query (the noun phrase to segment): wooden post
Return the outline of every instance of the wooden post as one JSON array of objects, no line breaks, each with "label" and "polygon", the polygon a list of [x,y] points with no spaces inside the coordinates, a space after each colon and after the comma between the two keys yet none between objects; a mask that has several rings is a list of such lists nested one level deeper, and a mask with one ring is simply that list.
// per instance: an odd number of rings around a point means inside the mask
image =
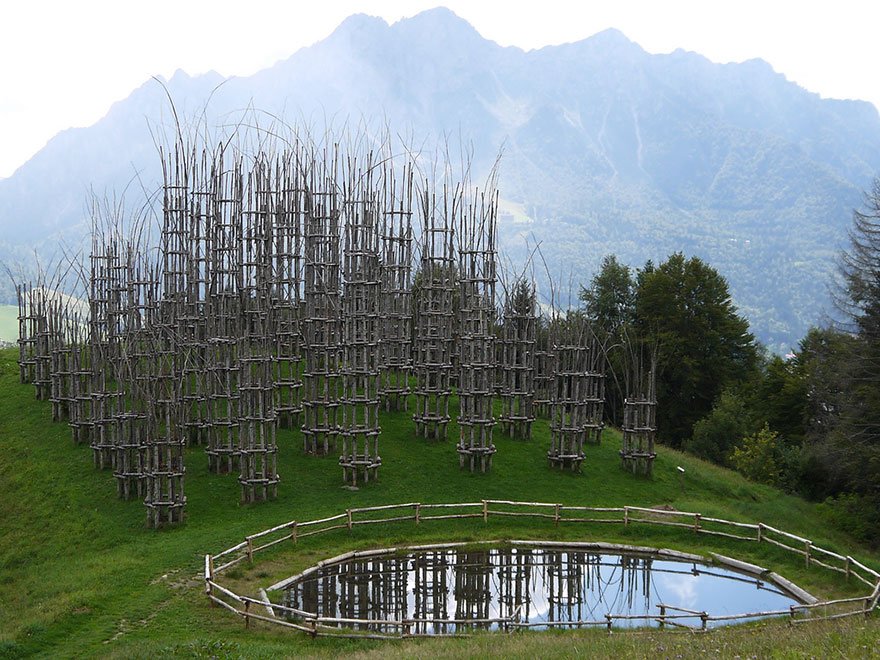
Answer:
[{"label": "wooden post", "polygon": [[554,521],[555,527],[559,528],[558,527],[560,519],[560,509],[561,505],[557,502],[555,505],[555,514]]},{"label": "wooden post", "polygon": [[416,502],[415,507],[415,520],[416,524],[420,524],[420,512],[421,504]]},{"label": "wooden post", "polygon": [[253,564],[253,543],[251,537],[246,537],[247,547],[247,554],[249,562]]},{"label": "wooden post", "polygon": [[845,575],[847,579],[849,579],[851,572],[851,562],[852,560],[850,556],[846,556],[845,559]]},{"label": "wooden post", "polygon": [[612,631],[612,622],[613,620],[611,614],[607,613],[605,614],[607,631],[609,633],[613,632]]},{"label": "wooden post", "polygon": [[352,513],[351,509],[347,509],[346,511],[347,515],[347,524],[349,532],[351,530],[353,525],[352,520]]},{"label": "wooden post", "polygon": [[[210,597],[212,595],[213,591],[212,583],[214,570],[213,565],[213,556],[207,553],[205,561],[205,594]],[[213,600],[210,600],[211,607],[215,607],[216,605]]]},{"label": "wooden post", "polygon": [[292,524],[291,538],[295,545],[298,541],[298,526],[296,521],[293,521]]},{"label": "wooden post", "polygon": [[764,527],[763,523],[758,523],[757,536],[757,541],[760,542],[763,540],[763,531]]},{"label": "wooden post", "polygon": [[484,523],[486,523],[488,519],[488,501],[486,500],[482,500],[483,506],[483,519]]},{"label": "wooden post", "polygon": [[811,541],[807,540],[804,545],[805,545],[805,563],[807,568],[811,567],[810,566],[811,560]]},{"label": "wooden post", "polygon": [[624,506],[624,525],[628,527],[629,521],[629,507]]},{"label": "wooden post", "polygon": [[250,628],[250,619],[249,615],[250,603],[249,601],[245,601],[244,604],[244,610],[245,608],[244,615],[246,627],[246,628]]},{"label": "wooden post", "polygon": [[699,532],[700,530],[700,526],[701,514],[696,512],[694,522],[694,527],[693,527],[695,532]]},{"label": "wooden post", "polygon": [[659,605],[660,611],[660,615],[659,626],[661,629],[665,628],[666,605]]},{"label": "wooden post", "polygon": [[706,612],[702,612],[700,616],[701,620],[701,629],[705,631],[706,629],[707,631],[707,616],[708,616]]}]

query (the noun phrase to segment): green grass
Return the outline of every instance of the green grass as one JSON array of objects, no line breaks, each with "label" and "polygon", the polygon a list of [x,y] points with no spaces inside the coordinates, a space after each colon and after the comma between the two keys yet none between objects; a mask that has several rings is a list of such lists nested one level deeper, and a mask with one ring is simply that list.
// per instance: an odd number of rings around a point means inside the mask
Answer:
[{"label": "green grass", "polygon": [[5,342],[12,343],[16,342],[18,338],[18,307],[14,305],[0,305],[0,345]]},{"label": "green grass", "polygon": [[[793,628],[771,623],[763,635],[748,626],[696,638],[672,634],[609,635],[596,631],[515,635],[386,644],[308,638],[257,624],[246,631],[240,620],[207,604],[200,579],[204,553],[221,551],[249,534],[291,519],[308,520],[359,506],[408,501],[445,502],[500,498],[593,505],[662,505],[740,520],[762,521],[811,538],[824,547],[847,551],[877,566],[877,557],[828,525],[818,507],[682,454],[661,447],[652,481],[638,478],[619,470],[619,435],[607,431],[601,447],[590,447],[582,476],[549,470],[545,457],[548,440],[546,421],[539,422],[532,442],[513,441],[498,434],[496,459],[490,475],[473,475],[459,470],[453,442],[429,444],[414,438],[408,414],[383,415],[381,480],[357,491],[344,490],[336,459],[303,456],[299,433],[280,431],[278,465],[282,480],[276,502],[241,507],[236,477],[209,475],[203,450],[195,447],[187,452],[187,522],[183,527],[156,532],[146,529],[143,504],[117,500],[112,474],[93,469],[90,448],[73,446],[67,425],[50,422],[50,404],[33,400],[33,387],[18,384],[14,350],[0,352],[0,658],[32,654],[47,656],[191,657],[334,656],[341,654],[414,656],[561,655],[671,656],[755,654],[788,657],[837,655],[856,657],[876,652],[880,628],[876,618]],[[266,554],[254,566],[237,572],[236,582],[246,589],[348,548],[387,546],[426,539],[538,538],[603,539],[705,552],[713,549],[768,565],[822,596],[852,592],[846,584],[819,571],[806,571],[800,562],[769,546],[714,539],[666,528],[562,527],[521,519],[492,519],[485,525],[480,521],[372,526],[305,539],[299,545]],[[687,471],[683,490],[675,468],[679,464]]]}]

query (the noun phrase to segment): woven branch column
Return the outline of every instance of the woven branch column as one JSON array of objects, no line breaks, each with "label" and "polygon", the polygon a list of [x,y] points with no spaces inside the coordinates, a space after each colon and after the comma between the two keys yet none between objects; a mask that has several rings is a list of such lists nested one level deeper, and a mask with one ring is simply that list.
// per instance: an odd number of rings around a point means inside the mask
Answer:
[{"label": "woven branch column", "polygon": [[16,284],[16,291],[18,310],[18,338],[19,356],[18,360],[20,384],[34,383],[36,362],[35,355],[36,316],[34,314],[33,295],[33,287],[27,284]]},{"label": "woven branch column", "polygon": [[336,179],[331,177],[330,182],[322,181],[329,190],[317,191],[315,179],[311,181],[304,236],[305,247],[304,280],[305,317],[303,325],[305,349],[305,363],[303,375],[303,421],[302,430],[305,452],[318,455],[326,455],[336,451],[338,437],[341,431],[341,393],[340,292],[339,208],[337,192],[330,190]]},{"label": "woven branch column", "polygon": [[276,499],[279,479],[276,466],[277,445],[276,440],[277,420],[274,407],[272,356],[269,337],[271,265],[271,184],[268,165],[263,159],[254,164],[248,179],[244,220],[242,274],[242,315],[243,331],[238,343],[239,383],[239,478],[242,502],[248,503]]},{"label": "woven branch column", "polygon": [[342,421],[342,452],[339,460],[345,482],[352,487],[376,479],[381,462],[378,445],[380,436],[379,415],[379,285],[378,222],[377,204],[373,201],[369,177],[358,176],[354,179],[363,182],[345,203],[344,291],[342,329],[343,345],[344,403]]},{"label": "woven branch column", "polygon": [[115,457],[113,428],[115,415],[118,410],[121,395],[114,380],[114,358],[118,353],[119,286],[115,280],[119,276],[117,244],[95,230],[90,258],[89,317],[89,332],[91,379],[89,390],[91,398],[90,411],[91,417],[89,439],[95,467],[99,469],[111,469]]},{"label": "woven branch column", "polygon": [[551,446],[548,452],[550,466],[579,472],[585,456],[583,448],[589,429],[587,397],[590,363],[590,348],[587,342],[588,331],[583,321],[576,317],[556,322],[551,330],[555,362],[553,390],[551,394],[551,416],[550,420]]},{"label": "woven branch column", "polygon": [[93,426],[91,388],[93,380],[91,362],[91,348],[84,334],[81,330],[81,324],[75,323],[75,335],[71,357],[72,388],[71,392],[72,400],[69,423],[74,444],[84,444],[90,442]]},{"label": "woven branch column", "polygon": [[534,383],[535,391],[533,401],[536,414],[545,417],[550,417],[551,411],[551,402],[555,381],[555,360],[551,343],[549,330],[545,328],[539,328],[536,339],[534,361],[535,368]]},{"label": "woven branch column", "polygon": [[534,285],[520,279],[507,297],[504,309],[504,322],[501,333],[499,370],[501,374],[499,392],[501,403],[500,424],[507,435],[515,439],[529,439],[535,415],[535,356],[537,323],[535,290]]},{"label": "woven branch column", "polygon": [[152,353],[150,378],[147,382],[149,396],[147,436],[144,445],[144,492],[148,526],[155,528],[182,523],[185,517],[186,498],[184,492],[184,456],[185,444],[179,424],[177,377],[174,368],[175,354],[162,337],[156,337]]},{"label": "woven branch column", "polygon": [[307,202],[303,185],[300,179],[300,159],[291,157],[278,164],[276,171],[276,185],[278,190],[273,207],[272,242],[273,278],[270,296],[271,330],[274,344],[273,378],[274,382],[274,406],[281,428],[293,428],[298,427],[302,410],[302,303],[300,291],[303,243],[302,233]]},{"label": "woven branch column", "polygon": [[181,426],[188,445],[207,445],[209,433],[207,369],[207,317],[208,291],[211,279],[210,270],[211,260],[210,255],[211,181],[207,155],[203,154],[200,162],[189,165],[189,195],[186,222],[185,248],[187,253],[185,280],[185,288],[178,325],[180,335],[178,360],[180,364],[182,380],[181,409]]},{"label": "woven branch column", "polygon": [[127,295],[123,307],[125,320],[121,354],[116,372],[116,380],[123,395],[122,404],[114,416],[114,472],[118,496],[125,501],[145,497],[145,477],[146,447],[149,430],[149,410],[147,397],[152,390],[148,384],[152,377],[152,368],[150,364],[154,357],[152,353],[151,327],[155,320],[158,291],[158,281],[151,276],[147,267],[141,260],[143,256],[132,247],[128,251]]},{"label": "woven branch column", "polygon": [[68,421],[72,404],[72,379],[71,362],[73,349],[70,342],[69,327],[70,321],[66,307],[57,301],[50,308],[50,313],[48,318],[49,332],[52,339],[51,344],[50,368],[52,416],[53,421]]},{"label": "woven branch column", "polygon": [[493,441],[494,418],[492,405],[495,382],[495,291],[496,275],[495,266],[496,200],[482,197],[462,212],[459,224],[458,272],[460,297],[459,324],[459,377],[458,381],[459,407],[459,441],[457,447],[461,467],[474,471],[486,472],[490,469],[496,448]]},{"label": "woven branch column", "polygon": [[202,219],[205,194],[193,194],[194,180],[199,179],[200,193],[205,193],[210,185],[205,158],[201,171],[196,167],[195,158],[185,143],[177,142],[163,161],[163,213],[160,242],[162,296],[159,302],[159,321],[174,357],[172,369],[180,381],[180,398],[176,403],[180,432],[185,440],[197,445],[202,441],[203,413],[200,374],[204,373],[202,342],[204,330],[200,293],[205,255],[205,234]]},{"label": "woven branch column", "polygon": [[412,372],[412,285],[411,281],[412,261],[412,180],[411,169],[406,169],[401,186],[387,171],[384,189],[386,199],[381,234],[381,246],[380,273],[381,289],[379,303],[381,341],[379,346],[380,358],[379,394],[382,406],[387,411],[408,410],[409,379]]},{"label": "woven branch column", "polygon": [[240,164],[224,165],[223,153],[214,155],[212,173],[208,270],[209,274],[206,308],[205,386],[207,426],[206,454],[210,471],[221,474],[238,472],[239,386],[238,340],[241,330],[239,285],[241,273],[243,183]]},{"label": "woven branch column", "polygon": [[604,354],[596,338],[592,337],[590,341],[589,368],[585,384],[585,396],[587,423],[587,432],[585,440],[588,444],[599,445],[601,441],[601,436],[604,426],[605,381],[604,364]]},{"label": "woven branch column", "polygon": [[416,307],[413,365],[416,378],[414,419],[417,435],[429,440],[445,440],[450,419],[449,398],[451,393],[452,349],[454,317],[453,294],[455,283],[455,266],[453,246],[453,226],[451,222],[451,201],[446,194],[443,200],[444,208],[438,210],[435,196],[426,188],[420,199],[420,207],[422,227],[422,250],[417,281],[418,292]]},{"label": "woven branch column", "polygon": [[276,459],[277,454],[276,431],[277,421],[273,405],[272,362],[267,343],[254,337],[240,339],[238,348],[240,405],[239,422],[239,462],[240,466],[239,481],[241,485],[241,502],[248,503],[271,500],[277,498],[277,485],[280,480],[277,472]]},{"label": "woven branch column", "polygon": [[628,388],[628,395],[624,401],[623,438],[622,448],[620,452],[622,467],[632,473],[648,477],[652,475],[653,463],[656,456],[655,446],[656,432],[656,382],[654,361],[646,370],[639,360],[632,365]]},{"label": "woven branch column", "polygon": [[49,400],[51,395],[51,356],[53,340],[49,324],[50,304],[45,287],[33,290],[32,307],[32,315],[34,319],[34,377],[35,395],[38,400]]}]

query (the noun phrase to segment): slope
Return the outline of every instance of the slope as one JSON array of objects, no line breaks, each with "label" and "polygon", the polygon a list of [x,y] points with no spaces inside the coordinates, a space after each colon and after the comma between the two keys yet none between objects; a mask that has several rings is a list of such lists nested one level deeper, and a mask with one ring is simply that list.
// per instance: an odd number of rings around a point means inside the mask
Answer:
[{"label": "slope", "polygon": [[[544,456],[548,440],[546,421],[539,422],[535,440],[519,443],[499,436],[497,461],[490,475],[480,476],[459,471],[450,443],[427,445],[412,438],[410,419],[404,413],[383,416],[381,481],[357,492],[342,489],[336,460],[302,456],[299,433],[280,433],[279,471],[282,477],[279,500],[258,506],[238,506],[239,487],[234,477],[209,476],[202,449],[191,449],[187,456],[188,524],[157,533],[145,530],[143,504],[116,500],[112,474],[93,470],[89,448],[72,446],[66,425],[49,423],[49,404],[34,401],[32,387],[18,384],[14,350],[0,350],[0,493],[0,518],[3,522],[0,554],[0,652],[5,658],[33,653],[56,657],[77,657],[327,655],[351,652],[385,651],[366,642],[318,641],[261,628],[245,630],[240,622],[206,603],[199,576],[203,553],[228,547],[246,535],[294,517],[309,519],[356,506],[407,501],[466,501],[490,497],[600,505],[661,504],[743,520],[762,520],[811,537],[823,545],[878,559],[826,525],[819,507],[748,482],[734,474],[679,453],[662,450],[651,482],[635,478],[619,469],[619,436],[608,431],[602,446],[591,450],[582,476],[550,471]],[[505,524],[476,525],[392,526],[361,531],[353,538],[343,533],[299,546],[298,562],[312,561],[351,545],[382,546],[419,539],[524,537],[584,538],[581,530],[512,522]],[[738,554],[773,563],[786,575],[823,594],[847,593],[846,586],[803,569],[802,564],[764,549]],[[605,531],[597,528],[590,537],[700,551],[687,533]],[[421,647],[426,653],[480,654],[484,641],[464,641]],[[504,641],[512,654],[530,655],[536,648],[527,635],[520,650]],[[852,643],[861,644],[865,638],[858,622],[834,630],[852,630]],[[807,630],[794,643],[821,650],[813,633]],[[559,654],[570,643],[548,636]],[[675,467],[684,466],[687,475],[683,490]],[[727,553],[735,552],[721,540],[712,548]],[[402,645],[398,652],[409,656],[414,647]],[[586,635],[596,643],[605,644],[602,635]],[[876,634],[876,623],[870,621],[867,635]]]}]

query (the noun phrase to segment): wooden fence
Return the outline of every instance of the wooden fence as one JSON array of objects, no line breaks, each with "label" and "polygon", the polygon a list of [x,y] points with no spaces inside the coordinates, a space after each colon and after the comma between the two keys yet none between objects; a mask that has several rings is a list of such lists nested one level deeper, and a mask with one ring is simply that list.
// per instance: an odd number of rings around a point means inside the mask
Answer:
[{"label": "wooden fence", "polygon": [[[792,624],[870,614],[880,601],[880,574],[852,557],[821,548],[812,541],[765,524],[736,522],[695,513],[629,506],[619,507],[570,506],[557,503],[520,502],[505,500],[483,500],[478,502],[429,504],[416,502],[350,509],[330,517],[308,521],[291,521],[246,537],[244,541],[217,554],[205,556],[204,576],[206,596],[214,603],[245,619],[246,627],[254,619],[312,634],[371,639],[394,639],[426,635],[410,632],[416,623],[451,624],[496,624],[506,630],[533,627],[569,627],[605,626],[609,631],[618,623],[635,620],[689,630],[706,630],[711,622],[743,620],[773,616],[787,616]],[[834,571],[863,582],[870,591],[862,596],[820,601],[774,571],[711,552],[711,561],[775,584],[801,602],[784,610],[726,615],[712,615],[667,604],[658,605],[659,613],[638,615],[605,614],[603,619],[579,621],[521,622],[518,611],[509,617],[476,620],[432,619],[375,620],[334,618],[270,602],[267,592],[280,590],[328,565],[403,550],[411,551],[460,547],[474,543],[446,543],[350,552],[319,562],[305,571],[260,591],[260,599],[239,595],[215,581],[220,574],[243,561],[253,562],[254,554],[283,543],[296,543],[299,539],[340,529],[352,530],[355,526],[407,521],[417,524],[428,521],[475,518],[487,523],[490,517],[527,517],[551,520],[557,525],[580,524],[657,525],[682,528],[693,532],[758,543],[768,543],[803,557],[806,566]],[[706,557],[669,550],[596,542],[514,540],[480,542],[486,544],[623,552],[633,551],[661,558],[706,562]],[[397,629],[397,633],[377,633],[340,629],[340,625]]]}]

